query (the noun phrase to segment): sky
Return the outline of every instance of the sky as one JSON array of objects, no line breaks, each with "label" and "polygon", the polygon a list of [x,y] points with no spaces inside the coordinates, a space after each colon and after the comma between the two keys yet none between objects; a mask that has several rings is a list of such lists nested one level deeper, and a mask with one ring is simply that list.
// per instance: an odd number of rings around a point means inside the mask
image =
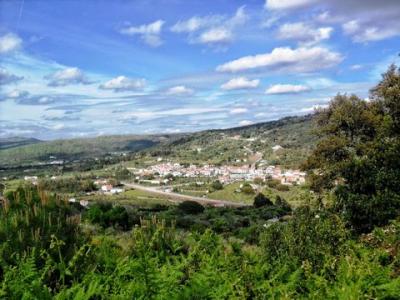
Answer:
[{"label": "sky", "polygon": [[379,81],[381,75],[391,63],[400,64],[400,0],[246,0],[192,0],[76,1],[72,0],[34,1],[0,0],[0,137],[20,136],[44,139],[74,138],[116,134],[142,134],[188,132],[216,128],[227,128],[274,120],[287,116],[310,114],[317,108],[325,106],[338,93],[356,94],[367,101],[369,89]]}]

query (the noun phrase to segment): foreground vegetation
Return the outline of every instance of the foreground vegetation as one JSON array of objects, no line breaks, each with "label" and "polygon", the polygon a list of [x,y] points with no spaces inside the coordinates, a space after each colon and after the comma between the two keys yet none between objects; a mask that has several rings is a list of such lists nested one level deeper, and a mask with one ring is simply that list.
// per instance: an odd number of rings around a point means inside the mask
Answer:
[{"label": "foreground vegetation", "polygon": [[[13,191],[8,190],[1,202],[0,217],[0,298],[11,299],[299,299],[399,299],[400,281],[400,70],[392,65],[379,84],[371,91],[371,101],[367,102],[355,96],[337,95],[327,108],[317,114],[319,141],[304,166],[308,171],[314,195],[296,208],[291,208],[283,198],[254,195],[252,207],[238,208],[211,208],[189,201],[171,206],[160,204],[145,207],[99,201],[86,208],[66,200],[45,185],[21,187]],[[74,188],[67,182],[59,181],[59,188],[68,191]],[[83,179],[82,187],[91,188]]]}]

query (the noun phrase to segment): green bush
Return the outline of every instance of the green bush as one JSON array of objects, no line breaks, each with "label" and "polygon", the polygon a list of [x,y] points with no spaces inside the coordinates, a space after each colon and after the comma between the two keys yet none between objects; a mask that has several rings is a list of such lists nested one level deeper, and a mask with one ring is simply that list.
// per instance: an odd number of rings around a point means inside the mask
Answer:
[{"label": "green bush", "polygon": [[289,191],[290,189],[288,185],[280,184],[278,184],[275,188],[279,191]]},{"label": "green bush", "polygon": [[268,206],[273,205],[272,201],[269,199],[263,194],[262,193],[258,193],[255,197],[254,199],[253,206],[257,208],[264,206]]},{"label": "green bush", "polygon": [[199,203],[195,201],[189,201],[191,200],[187,201],[186,201],[179,203],[178,208],[178,209],[187,214],[198,214],[203,212],[204,211],[204,207]]},{"label": "green bush", "polygon": [[222,190],[223,188],[223,187],[222,183],[218,180],[217,180],[213,182],[211,186],[214,190]]}]

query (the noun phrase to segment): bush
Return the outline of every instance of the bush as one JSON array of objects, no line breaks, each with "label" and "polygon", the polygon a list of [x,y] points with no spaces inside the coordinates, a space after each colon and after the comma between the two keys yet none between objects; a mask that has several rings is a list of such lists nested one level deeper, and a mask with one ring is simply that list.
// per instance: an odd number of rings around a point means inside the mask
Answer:
[{"label": "bush", "polygon": [[245,183],[241,189],[242,192],[246,194],[254,194],[255,192],[253,188],[252,188],[250,184],[246,183],[246,185]]},{"label": "bush", "polygon": [[280,191],[289,191],[289,187],[288,185],[278,184],[276,187],[277,190]]},{"label": "bush", "polygon": [[268,179],[267,182],[267,186],[271,188],[275,188],[281,183],[277,180],[273,179]]},{"label": "bush", "polygon": [[182,202],[178,205],[178,209],[188,214],[198,214],[203,212],[204,211],[204,207],[202,205],[195,201],[189,201],[191,200]]},{"label": "bush", "polygon": [[213,182],[211,186],[214,190],[222,190],[223,188],[223,187],[222,183],[218,180],[217,180]]},{"label": "bush", "polygon": [[260,193],[256,195],[254,199],[253,206],[257,208],[264,206],[271,205],[273,205],[272,201],[265,196],[264,194]]},{"label": "bush", "polygon": [[255,184],[262,185],[264,181],[263,180],[263,179],[259,177],[255,177],[257,178],[253,178],[255,179],[253,180]]},{"label": "bush", "polygon": [[288,202],[284,199],[278,195],[277,194],[275,202],[275,206],[282,208],[289,211],[291,210],[291,208]]}]

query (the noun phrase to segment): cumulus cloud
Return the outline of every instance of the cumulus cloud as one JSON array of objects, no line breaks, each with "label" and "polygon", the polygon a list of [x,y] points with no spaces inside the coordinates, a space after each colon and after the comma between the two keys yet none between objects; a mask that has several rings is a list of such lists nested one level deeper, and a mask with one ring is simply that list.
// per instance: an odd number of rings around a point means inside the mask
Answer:
[{"label": "cumulus cloud", "polygon": [[243,114],[248,112],[248,109],[246,108],[242,108],[238,107],[240,108],[235,108],[231,110],[230,109],[230,114]]},{"label": "cumulus cloud", "polygon": [[276,48],[270,53],[247,56],[231,61],[221,65],[217,66],[216,70],[220,72],[236,72],[262,68],[272,70],[294,72],[310,72],[325,68],[331,67],[341,62],[343,58],[340,53],[329,51],[331,50],[321,47],[302,48],[293,49],[286,47]]},{"label": "cumulus cloud", "polygon": [[254,122],[249,120],[244,120],[240,121],[238,125],[241,126],[248,126],[254,124]]},{"label": "cumulus cloud", "polygon": [[271,85],[266,91],[266,94],[288,94],[299,93],[308,91],[312,90],[307,86],[301,85],[281,84]]},{"label": "cumulus cloud", "polygon": [[326,27],[314,28],[311,26],[302,22],[298,22],[296,23],[288,23],[284,24],[278,29],[277,36],[280,39],[296,40],[301,44],[311,45],[330,38],[331,34],[333,31],[333,27]]},{"label": "cumulus cloud", "polygon": [[231,31],[225,28],[213,28],[209,30],[204,32],[199,36],[198,41],[201,43],[207,44],[212,43],[226,43],[230,42],[233,38],[232,33]]},{"label": "cumulus cloud", "polygon": [[179,86],[175,86],[168,89],[166,92],[167,95],[180,96],[187,95],[191,95],[195,92],[191,89],[186,87],[187,86],[180,85]]},{"label": "cumulus cloud", "polygon": [[311,3],[305,3],[304,5],[310,5],[318,4],[320,9],[322,7],[325,11],[316,17],[316,21],[324,23],[337,24],[341,25],[343,33],[351,37],[354,43],[365,43],[383,40],[389,38],[400,36],[400,17],[399,0],[393,0],[378,1],[374,0],[350,0],[346,1],[328,0],[318,0]]},{"label": "cumulus cloud", "polygon": [[179,21],[170,28],[171,31],[177,33],[192,33],[204,28],[216,25],[223,21],[224,19],[222,16],[218,15],[209,15],[211,16],[206,16],[202,17],[196,16],[192,17],[189,19],[185,20],[181,20]]},{"label": "cumulus cloud", "polygon": [[238,77],[230,80],[222,85],[221,86],[222,89],[225,90],[229,90],[246,89],[250,89],[258,87],[260,80],[258,79],[251,80],[245,77]]},{"label": "cumulus cloud", "polygon": [[10,53],[17,50],[21,48],[22,43],[22,39],[16,35],[12,33],[9,33],[2,36],[0,36],[0,54],[5,54]]},{"label": "cumulus cloud", "polygon": [[[397,27],[379,27],[374,25],[366,26],[365,24],[361,24],[361,22],[357,20],[352,20],[343,24],[342,27],[344,34],[351,36],[353,41],[359,43],[364,43],[372,41],[377,41],[400,35],[400,29]],[[400,26],[400,22],[396,25]]]},{"label": "cumulus cloud", "polygon": [[7,71],[6,69],[0,68],[0,85],[4,85],[12,83],[14,83],[23,79],[23,77],[21,76],[17,76]]},{"label": "cumulus cloud", "polygon": [[72,84],[88,84],[90,83],[88,79],[84,73],[79,68],[73,67],[69,67],[71,68],[66,68],[62,70],[57,71],[52,74],[45,76],[46,77],[44,78],[49,80],[48,86],[53,86],[55,87],[60,86],[64,86]]},{"label": "cumulus cloud", "polygon": [[117,77],[112,79],[104,83],[99,86],[100,89],[108,90],[112,90],[115,92],[131,91],[135,91],[143,89],[146,85],[146,80],[142,78],[130,78],[123,76],[119,76]]},{"label": "cumulus cloud", "polygon": [[14,100],[17,104],[28,105],[45,105],[50,104],[56,102],[57,98],[56,96],[38,95],[31,95],[29,92],[25,91],[15,90],[2,97],[6,99],[10,99]]},{"label": "cumulus cloud", "polygon": [[248,20],[248,16],[245,11],[245,7],[243,6],[238,8],[232,17],[228,17],[224,15],[210,15],[202,17],[196,16],[186,20],[180,20],[170,28],[171,31],[177,33],[185,33],[189,34],[188,39],[191,44],[206,44],[212,46],[216,46],[229,43],[234,40],[234,32],[236,28],[244,24]]},{"label": "cumulus cloud", "polygon": [[165,22],[162,20],[158,20],[154,22],[149,24],[145,24],[138,26],[131,26],[121,29],[120,32],[122,34],[134,36],[132,35],[139,35],[142,40],[148,45],[152,47],[156,47],[161,46],[163,42],[160,36],[161,34],[162,28]]},{"label": "cumulus cloud", "polygon": [[277,10],[284,10],[291,9],[308,6],[309,5],[319,1],[317,0],[266,0],[265,5],[266,9]]}]

